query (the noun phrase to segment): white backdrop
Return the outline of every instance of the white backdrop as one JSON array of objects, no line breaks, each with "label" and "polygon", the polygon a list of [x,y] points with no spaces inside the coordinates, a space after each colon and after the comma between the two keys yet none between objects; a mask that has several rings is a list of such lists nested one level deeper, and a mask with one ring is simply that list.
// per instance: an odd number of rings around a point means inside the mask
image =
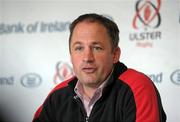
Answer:
[{"label": "white backdrop", "polygon": [[40,106],[51,89],[60,82],[72,75],[72,67],[69,59],[68,44],[68,40],[69,32],[68,27],[70,23],[73,20],[81,14],[88,13],[97,13],[102,14],[111,18],[118,24],[120,31],[120,45],[122,53],[120,60],[125,63],[128,67],[134,68],[143,72],[150,76],[159,90],[167,117],[167,122],[180,122],[180,115],[180,47],[180,0],[107,0],[79,1],[70,0],[66,1],[60,0],[45,0],[47,1],[39,0],[1,0],[0,3],[0,115],[5,118],[6,121],[30,122],[36,109]]}]

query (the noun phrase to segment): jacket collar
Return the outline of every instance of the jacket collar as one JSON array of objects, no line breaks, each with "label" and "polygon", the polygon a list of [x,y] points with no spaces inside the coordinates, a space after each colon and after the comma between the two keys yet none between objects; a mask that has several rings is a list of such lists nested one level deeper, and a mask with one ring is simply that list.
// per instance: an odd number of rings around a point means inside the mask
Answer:
[{"label": "jacket collar", "polygon": [[119,62],[117,62],[114,67],[114,70],[110,78],[109,79],[109,80],[106,85],[106,86],[103,91],[103,96],[106,96],[109,92],[111,89],[113,85],[120,75],[124,73],[127,69],[127,68],[123,63]]},{"label": "jacket collar", "polygon": [[[118,79],[118,78],[121,74],[127,70],[127,68],[123,63],[119,62],[117,62],[114,67],[114,69],[108,81],[107,82],[106,86],[103,91],[104,92],[109,91],[106,89],[109,89],[112,84],[113,84],[116,79]],[[74,92],[74,89],[78,80],[76,76],[74,79],[73,77],[73,79],[70,83],[69,81],[69,85],[73,90]]]}]

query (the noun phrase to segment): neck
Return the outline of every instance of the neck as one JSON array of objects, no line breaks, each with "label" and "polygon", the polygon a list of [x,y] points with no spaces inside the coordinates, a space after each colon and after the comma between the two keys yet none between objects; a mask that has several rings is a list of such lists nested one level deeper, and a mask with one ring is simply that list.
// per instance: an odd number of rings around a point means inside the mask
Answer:
[{"label": "neck", "polygon": [[84,91],[85,97],[91,99],[92,98],[94,94],[97,89],[97,87],[91,87],[83,85],[83,89]]}]

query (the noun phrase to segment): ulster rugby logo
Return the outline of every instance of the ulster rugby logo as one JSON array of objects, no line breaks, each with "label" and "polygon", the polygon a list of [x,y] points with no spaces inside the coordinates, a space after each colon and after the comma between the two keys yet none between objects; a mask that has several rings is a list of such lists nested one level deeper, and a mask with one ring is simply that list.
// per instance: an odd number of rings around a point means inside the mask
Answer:
[{"label": "ulster rugby logo", "polygon": [[133,42],[131,43],[135,43],[136,46],[139,47],[145,48],[150,47],[152,48],[156,42],[157,40],[161,40],[162,34],[160,30],[158,30],[158,26],[159,27],[161,23],[160,8],[161,4],[161,0],[138,0],[135,4],[135,10],[136,10],[132,20],[132,26],[136,31],[133,32],[129,34],[129,40]]},{"label": "ulster rugby logo", "polygon": [[161,2],[160,0],[156,0],[156,2],[154,2],[151,0],[141,0],[137,1],[137,2],[135,6],[136,12],[136,13],[133,20],[133,27],[134,29],[145,28],[156,28],[160,26],[161,22],[161,17],[159,13]]},{"label": "ulster rugby logo", "polygon": [[63,81],[68,79],[73,76],[73,70],[69,64],[59,61],[58,63],[57,61],[56,68],[56,72],[54,76],[54,83],[57,84]]}]

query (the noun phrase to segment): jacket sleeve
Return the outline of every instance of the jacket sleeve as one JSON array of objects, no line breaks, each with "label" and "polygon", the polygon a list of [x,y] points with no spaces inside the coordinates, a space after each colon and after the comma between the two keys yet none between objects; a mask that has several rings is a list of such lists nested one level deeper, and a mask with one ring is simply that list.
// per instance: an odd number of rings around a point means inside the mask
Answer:
[{"label": "jacket sleeve", "polygon": [[44,102],[43,105],[40,106],[37,110],[34,115],[34,117],[32,121],[35,122],[49,122],[47,121],[51,122],[56,120],[53,119],[55,119],[54,115],[55,115],[54,113],[55,109],[54,111],[55,107],[53,106],[54,104],[52,103],[56,101],[53,101],[53,93],[58,90],[69,85],[67,84],[73,79],[75,78],[73,76],[72,78],[60,83],[61,84],[59,84],[53,89],[51,91]]},{"label": "jacket sleeve", "polygon": [[34,117],[33,122],[51,122],[55,121],[54,118],[55,120],[54,114],[55,116],[54,111],[54,107],[51,99],[52,95],[48,96],[48,97],[45,101],[43,105],[39,107],[39,108],[36,112]]},{"label": "jacket sleeve", "polygon": [[[135,102],[136,110],[136,122],[162,122],[166,121],[166,117],[164,112],[162,106],[160,99],[160,96],[158,96],[157,90],[154,85],[152,81],[148,77],[143,74],[136,71],[132,69],[129,69],[118,78],[120,79],[127,84],[131,89],[132,90]],[[128,116],[127,114],[127,119],[125,120],[128,120]],[[130,106],[129,108],[131,108]],[[130,114],[129,116],[131,116]]]}]

